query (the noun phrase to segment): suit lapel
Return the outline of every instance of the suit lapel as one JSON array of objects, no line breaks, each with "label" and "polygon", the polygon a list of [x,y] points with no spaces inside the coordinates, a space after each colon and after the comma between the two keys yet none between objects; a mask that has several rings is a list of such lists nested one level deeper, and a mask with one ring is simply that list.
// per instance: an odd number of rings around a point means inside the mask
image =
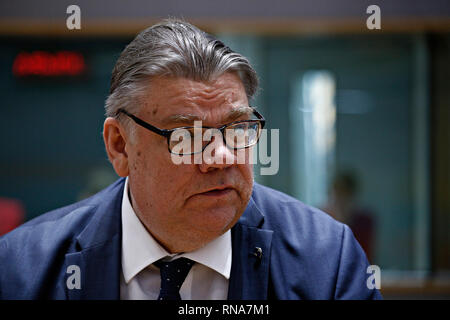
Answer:
[{"label": "suit lapel", "polygon": [[67,296],[70,300],[74,299],[78,300],[81,299],[85,300],[92,299],[106,299],[110,300],[119,299],[120,295],[120,273],[121,269],[120,258],[118,260],[117,252],[120,247],[119,237],[116,234],[110,242],[94,247],[66,255],[66,266],[65,270],[69,270],[68,266],[78,266],[81,288],[70,288],[67,282],[72,274],[66,274],[65,280]]},{"label": "suit lapel", "polygon": [[249,205],[240,220],[232,229],[232,265],[229,285],[228,300],[262,300],[267,299],[269,275],[269,268],[271,245],[273,231],[260,229],[264,217],[257,207],[253,199],[250,199]]},{"label": "suit lapel", "polygon": [[[63,278],[67,299],[120,299],[121,248],[121,207],[124,183],[122,178],[112,189],[105,193],[104,197],[101,197],[100,202],[93,213],[90,222],[77,238],[76,248],[80,249],[76,252],[66,254],[65,259],[65,270],[72,270],[72,273],[66,273]],[[73,282],[71,277],[75,274],[74,268],[79,271],[81,288],[73,288],[68,282]],[[69,266],[75,266],[70,269]]]}]

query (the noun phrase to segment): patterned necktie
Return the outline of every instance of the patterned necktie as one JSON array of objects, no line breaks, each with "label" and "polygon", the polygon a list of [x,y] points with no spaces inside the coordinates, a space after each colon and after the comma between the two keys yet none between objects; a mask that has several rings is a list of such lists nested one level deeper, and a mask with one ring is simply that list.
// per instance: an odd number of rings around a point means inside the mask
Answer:
[{"label": "patterned necktie", "polygon": [[170,262],[165,262],[160,260],[154,263],[156,266],[160,268],[161,282],[161,287],[159,296],[157,300],[181,300],[180,296],[179,291],[182,285],[192,266],[195,262],[187,258],[179,258]]}]

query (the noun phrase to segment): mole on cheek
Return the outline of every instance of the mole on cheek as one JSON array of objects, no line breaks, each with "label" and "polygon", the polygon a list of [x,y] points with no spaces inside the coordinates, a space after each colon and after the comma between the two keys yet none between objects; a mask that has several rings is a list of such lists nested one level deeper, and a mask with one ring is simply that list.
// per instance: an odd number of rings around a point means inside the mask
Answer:
[{"label": "mole on cheek", "polygon": [[158,103],[156,106],[155,104],[153,111],[152,109],[152,114],[153,116],[157,114],[159,106]]}]

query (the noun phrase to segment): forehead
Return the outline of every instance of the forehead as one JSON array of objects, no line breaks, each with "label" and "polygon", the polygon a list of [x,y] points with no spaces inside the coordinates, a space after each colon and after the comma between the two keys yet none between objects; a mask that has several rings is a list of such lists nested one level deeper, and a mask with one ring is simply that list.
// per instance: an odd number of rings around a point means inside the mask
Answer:
[{"label": "forehead", "polygon": [[181,115],[196,116],[205,121],[220,121],[220,118],[236,109],[248,106],[248,102],[244,87],[239,77],[233,73],[226,73],[211,81],[205,82],[185,78],[163,77],[156,77],[151,80],[150,86],[144,106],[141,110],[140,115],[145,116],[145,118],[161,124],[174,116]]}]

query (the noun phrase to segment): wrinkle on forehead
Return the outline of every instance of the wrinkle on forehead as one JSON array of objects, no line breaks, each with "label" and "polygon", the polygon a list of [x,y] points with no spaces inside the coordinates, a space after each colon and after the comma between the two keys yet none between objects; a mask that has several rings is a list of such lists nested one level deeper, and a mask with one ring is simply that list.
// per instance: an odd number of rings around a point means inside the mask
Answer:
[{"label": "wrinkle on forehead", "polygon": [[[188,113],[184,114],[175,114],[165,118],[162,122],[166,124],[189,123],[196,121],[206,121],[206,115],[199,115]],[[250,116],[253,112],[253,108],[246,106],[241,106],[234,108],[225,114],[221,122],[225,123],[233,121],[237,119],[246,116]]]},{"label": "wrinkle on forehead", "polygon": [[[214,80],[207,82],[201,82],[184,78],[162,77],[154,78],[149,94],[149,105],[145,112],[149,115],[148,119],[154,119],[161,125],[166,125],[170,123],[192,122],[196,120],[206,121],[208,115],[213,116],[215,121],[221,121],[233,117],[227,113],[238,113],[248,107],[248,102],[244,87],[239,77],[232,73],[227,73]],[[151,117],[152,111],[156,106],[159,106],[158,115],[157,119]],[[236,109],[241,111],[232,111]]]},{"label": "wrinkle on forehead", "polygon": [[235,79],[231,79],[227,76],[225,79],[219,78],[209,82],[199,82],[186,79],[181,80],[180,86],[177,86],[176,89],[172,92],[173,96],[177,96],[183,99],[188,103],[192,103],[198,105],[211,103],[213,102],[232,103],[240,97],[237,91],[244,90],[239,78]]}]

